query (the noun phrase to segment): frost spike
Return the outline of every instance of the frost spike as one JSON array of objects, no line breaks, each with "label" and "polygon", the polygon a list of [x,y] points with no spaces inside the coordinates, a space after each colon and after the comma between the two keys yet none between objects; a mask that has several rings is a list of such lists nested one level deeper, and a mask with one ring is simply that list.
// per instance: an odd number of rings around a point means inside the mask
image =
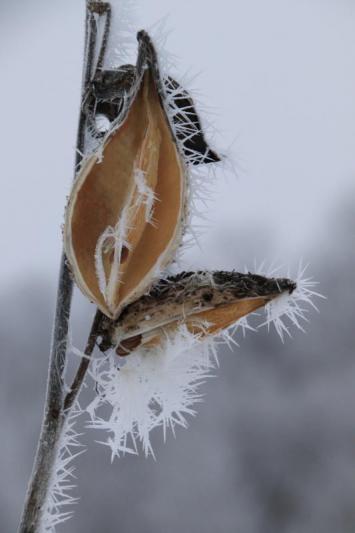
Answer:
[{"label": "frost spike", "polygon": [[162,79],[159,68],[159,64],[157,54],[151,38],[146,31],[142,30],[137,35],[140,51],[137,65],[138,71],[141,65],[145,60],[150,65],[161,99],[163,106],[170,117],[171,127],[173,137],[177,138],[178,144],[184,158],[187,163],[193,165],[207,164],[220,162],[222,158],[207,144],[199,116],[196,110],[194,102],[188,91],[181,86],[177,81],[170,76]]},{"label": "frost spike", "polygon": [[204,135],[200,119],[196,110],[192,99],[188,92],[175,80],[170,76],[164,80],[166,93],[173,97],[174,105],[177,109],[172,119],[176,130],[178,139],[181,141],[181,146],[186,158],[193,165],[216,163],[221,161],[219,155],[208,145]]}]

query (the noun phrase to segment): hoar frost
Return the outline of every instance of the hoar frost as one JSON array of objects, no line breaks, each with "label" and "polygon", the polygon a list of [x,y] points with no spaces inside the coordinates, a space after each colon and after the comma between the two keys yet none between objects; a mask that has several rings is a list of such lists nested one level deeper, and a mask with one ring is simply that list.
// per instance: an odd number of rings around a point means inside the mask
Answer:
[{"label": "hoar frost", "polygon": [[[192,334],[183,325],[174,335],[166,336],[161,345],[150,348],[140,348],[134,352],[120,365],[114,351],[105,357],[95,361],[91,370],[91,374],[97,385],[98,395],[87,409],[91,417],[90,427],[110,433],[106,443],[111,449],[113,458],[125,453],[138,453],[138,444],[142,447],[146,455],[153,454],[149,433],[156,427],[161,427],[165,440],[168,428],[174,432],[176,426],[187,427],[186,415],[195,415],[194,404],[201,402],[202,397],[199,391],[200,385],[211,376],[217,362],[212,339],[200,341],[198,336]],[[100,416],[100,409],[107,405],[111,411],[107,416]]]},{"label": "hoar frost", "polygon": [[[89,426],[104,432],[107,436],[104,443],[111,449],[112,459],[125,453],[138,453],[140,446],[146,455],[154,455],[149,434],[155,428],[161,428],[165,440],[169,428],[174,433],[176,427],[188,427],[187,417],[195,415],[195,405],[203,400],[199,387],[211,377],[218,363],[215,350],[218,341],[211,336],[194,335],[184,326],[180,326],[175,332],[163,333],[161,343],[138,348],[125,358],[119,358],[113,350],[92,360],[90,374],[96,385],[97,395],[86,409],[91,419]],[[226,158],[219,159],[206,143],[205,152],[194,148],[193,140],[203,133],[199,119],[187,92],[170,77],[174,61],[159,48],[159,58],[164,57],[161,62],[155,57],[155,68],[160,63],[160,95],[162,104],[177,146],[189,173],[186,204],[183,209],[185,232],[184,250],[189,243],[188,238],[197,237],[199,227],[191,221],[197,217],[204,218],[201,208],[208,204],[210,192],[206,184],[214,184],[214,167],[209,165],[201,170],[200,166],[205,162],[213,162],[223,166],[228,162]],[[134,217],[139,209],[144,206],[145,222],[155,227],[153,203],[161,200],[147,184],[145,172],[135,167],[133,177],[137,193],[136,201],[122,210],[119,217],[98,236],[93,260],[96,276],[101,294],[109,300],[117,288],[123,254],[131,249],[129,235]],[[43,521],[45,533],[54,532],[56,525],[70,517],[71,513],[62,512],[62,507],[75,501],[67,492],[72,488],[71,477],[72,446],[79,446],[71,417],[67,423],[62,441],[58,449],[58,458],[51,484]],[[284,293],[267,304],[265,325],[273,324],[281,338],[289,331],[284,321],[285,316],[298,328],[302,329],[301,322],[305,317],[304,303],[314,306],[312,301],[314,283],[309,279],[304,279],[304,270],[300,269],[297,281],[297,289],[292,293]],[[116,31],[120,34],[120,49],[135,50],[135,41],[130,40],[133,32],[128,16],[133,2],[125,0],[118,19],[126,23]],[[239,326],[244,332],[251,328],[245,316],[218,337],[224,342],[235,343],[234,334]],[[114,253],[114,267],[108,276],[104,270],[104,255]],[[158,259],[151,277],[151,284],[156,279],[167,275],[166,264],[163,272]],[[97,162],[102,163],[104,143],[97,150]],[[127,95],[123,97],[122,109],[127,111],[130,101]],[[174,260],[178,262],[180,250],[175,250]],[[161,41],[163,33],[160,27],[156,33]],[[85,156],[91,154],[87,147]],[[186,87],[186,78],[182,85]]]},{"label": "hoar frost", "polygon": [[285,335],[291,336],[290,329],[285,320],[298,329],[304,332],[302,322],[308,322],[307,316],[308,308],[311,307],[318,311],[318,309],[313,300],[316,297],[324,299],[324,296],[313,289],[319,284],[309,277],[305,277],[307,267],[300,264],[296,278],[296,289],[292,294],[284,293],[270,302],[265,307],[266,319],[259,327],[274,325],[275,329],[283,342]]},{"label": "hoar frost", "polygon": [[55,533],[58,525],[70,519],[74,513],[67,508],[79,502],[71,493],[75,486],[75,481],[73,461],[85,451],[79,440],[80,436],[75,429],[77,419],[82,413],[80,406],[76,403],[65,423],[61,438],[58,444],[58,453],[54,470],[51,477],[47,498],[44,506],[43,515],[41,523],[40,533]]}]

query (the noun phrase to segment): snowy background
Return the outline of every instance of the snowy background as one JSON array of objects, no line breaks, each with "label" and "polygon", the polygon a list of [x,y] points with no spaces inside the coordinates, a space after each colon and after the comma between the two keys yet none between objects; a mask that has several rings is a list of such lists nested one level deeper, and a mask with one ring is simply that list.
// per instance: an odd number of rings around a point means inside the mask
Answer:
[{"label": "snowy background", "polygon": [[[89,450],[77,461],[80,502],[74,519],[62,528],[62,532],[148,533],[152,532],[299,533],[349,533],[355,530],[355,366],[354,349],[355,217],[354,213],[355,135],[355,5],[349,0],[270,0],[232,1],[138,0],[136,27],[147,27],[168,14],[166,47],[178,57],[177,72],[199,74],[193,82],[218,132],[215,144],[223,151],[227,149],[235,155],[238,179],[230,173],[216,183],[208,230],[202,239],[202,252],[197,249],[188,253],[187,266],[241,268],[272,259],[295,268],[300,257],[311,264],[309,271],[320,283],[320,290],[329,300],[320,303],[320,314],[312,313],[306,335],[298,332],[282,346],[275,333],[258,332],[239,339],[240,349],[221,351],[219,377],[205,386],[206,398],[188,431],[182,430],[164,446],[156,435],[156,460],[130,456],[110,464],[108,451],[95,443],[96,435],[86,435]],[[72,177],[81,75],[84,2],[21,0],[11,3],[0,0],[1,128],[0,224],[2,259],[0,266],[0,332],[1,354],[0,387],[0,532],[15,531],[35,450],[45,390],[49,341],[54,305],[64,205]],[[74,308],[75,344],[82,345],[93,310],[78,293]]]}]

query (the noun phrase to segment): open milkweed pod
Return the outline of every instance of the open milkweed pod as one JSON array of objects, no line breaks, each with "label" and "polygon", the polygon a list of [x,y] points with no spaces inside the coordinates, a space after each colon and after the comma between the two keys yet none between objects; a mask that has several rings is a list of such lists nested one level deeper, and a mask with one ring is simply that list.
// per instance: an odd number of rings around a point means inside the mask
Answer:
[{"label": "open milkweed pod", "polygon": [[[175,119],[179,124],[180,139],[176,138],[174,120],[169,119],[164,101],[165,95],[165,81],[161,80],[156,53],[148,35],[142,31],[138,35],[139,46],[137,66],[129,71],[131,86],[122,90],[122,102],[120,114],[104,138],[98,151],[85,160],[75,180],[67,208],[64,229],[64,244],[66,255],[76,282],[81,290],[107,317],[116,318],[125,306],[138,298],[149,289],[159,273],[174,258],[174,253],[181,242],[186,215],[188,191],[186,159],[182,139],[190,137],[186,150],[191,149],[191,143],[206,156],[201,155],[201,163],[219,159],[208,147],[202,133],[182,129],[185,109]],[[192,122],[199,126],[197,113]]]},{"label": "open milkweed pod", "polygon": [[102,349],[115,347],[119,355],[125,355],[141,345],[151,346],[161,341],[167,334],[176,330],[184,324],[190,332],[199,336],[215,335],[227,329],[247,315],[263,307],[279,296],[286,293],[291,294],[297,287],[293,281],[283,278],[267,278],[257,275],[223,271],[221,272],[210,272],[184,273],[160,281],[149,293],[130,305],[125,309],[117,322],[113,321],[107,323],[107,329],[103,337]]}]

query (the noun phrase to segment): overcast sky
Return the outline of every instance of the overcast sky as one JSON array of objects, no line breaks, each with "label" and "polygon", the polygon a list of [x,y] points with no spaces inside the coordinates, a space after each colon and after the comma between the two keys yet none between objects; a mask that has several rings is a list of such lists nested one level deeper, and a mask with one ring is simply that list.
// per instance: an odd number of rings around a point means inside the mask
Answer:
[{"label": "overcast sky", "polygon": [[[269,229],[273,235],[272,253],[289,260],[293,255],[306,257],[309,245],[329,223],[329,213],[344,195],[350,194],[355,172],[355,4],[349,0],[248,0],[220,0],[216,3],[204,0],[138,0],[136,27],[148,27],[163,16],[169,15],[166,25],[170,31],[166,43],[166,48],[178,57],[178,73],[199,74],[193,85],[201,95],[201,102],[212,110],[211,118],[218,132],[217,146],[223,152],[230,147],[236,161],[239,175],[237,180],[230,173],[215,184],[215,197],[210,216],[212,227],[204,241],[204,255],[196,255],[196,262],[219,266],[215,250],[225,242],[233,257],[243,256],[243,227],[252,226],[262,242]],[[0,94],[2,104],[0,225],[2,258],[0,269],[2,283],[9,283],[17,276],[37,275],[56,276],[61,244],[60,226],[72,176],[82,62],[84,1],[63,0],[7,2],[0,0],[0,55],[2,79]],[[257,239],[252,252],[259,260]],[[120,1],[114,3],[118,15]]]}]

